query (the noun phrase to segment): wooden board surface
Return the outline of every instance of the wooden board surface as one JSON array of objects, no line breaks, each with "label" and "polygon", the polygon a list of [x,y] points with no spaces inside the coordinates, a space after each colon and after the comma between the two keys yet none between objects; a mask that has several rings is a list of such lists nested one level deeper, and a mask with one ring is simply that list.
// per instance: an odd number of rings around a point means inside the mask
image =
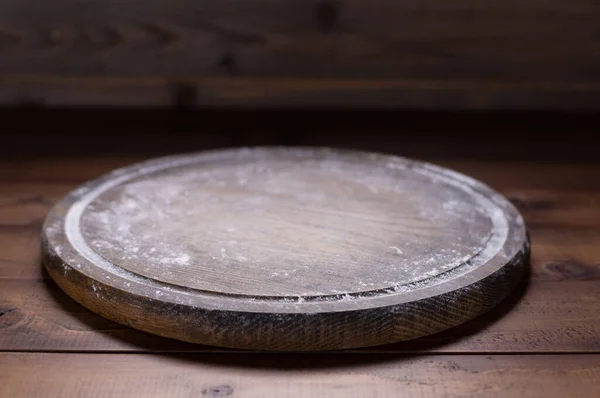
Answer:
[{"label": "wooden board surface", "polygon": [[[135,394],[150,397],[307,397],[323,396],[332,397],[502,397],[510,396],[529,397],[556,397],[589,398],[595,396],[600,386],[600,355],[571,356],[559,355],[530,356],[516,355],[407,356],[349,355],[321,357],[316,362],[313,355],[302,356],[228,355],[151,355],[95,354],[92,359],[88,354],[35,354],[12,353],[0,355],[0,397],[70,397],[93,396],[128,397]],[[57,375],[56,368],[61,369],[61,376]]]},{"label": "wooden board surface", "polygon": [[46,218],[42,236],[42,256],[49,273],[62,289],[84,306],[116,322],[151,333],[184,341],[234,348],[286,351],[343,349],[377,345],[411,339],[439,332],[471,319],[492,308],[509,293],[524,273],[529,255],[529,243],[521,215],[509,201],[485,185],[459,173],[430,164],[382,154],[314,148],[241,148],[164,157],[120,169],[78,188],[58,203]]},{"label": "wooden board surface", "polygon": [[449,5],[444,0],[431,0],[423,4],[382,0],[366,3],[353,0],[323,1],[275,0],[258,2],[177,0],[166,3],[154,0],[141,3],[121,0],[87,1],[85,8],[76,0],[58,0],[47,6],[13,0],[0,5],[0,103],[12,105],[82,105],[186,107],[222,106],[339,107],[493,109],[526,109],[533,108],[598,109],[600,90],[600,58],[597,29],[600,7],[591,0],[575,0],[568,3],[557,0],[493,1],[460,0]]}]

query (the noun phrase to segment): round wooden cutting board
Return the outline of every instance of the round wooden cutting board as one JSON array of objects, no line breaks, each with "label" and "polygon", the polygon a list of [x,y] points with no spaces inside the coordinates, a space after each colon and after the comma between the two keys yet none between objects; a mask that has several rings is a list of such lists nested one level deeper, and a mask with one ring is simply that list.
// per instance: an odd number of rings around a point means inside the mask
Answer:
[{"label": "round wooden cutting board", "polygon": [[42,240],[44,264],[57,284],[75,300],[100,315],[133,328],[176,339],[224,347],[284,351],[341,349],[377,345],[429,335],[469,320],[496,305],[519,280],[529,254],[529,244],[522,217],[506,199],[483,184],[461,174],[429,164],[387,155],[325,149],[252,148],[215,151],[156,159],[119,170],[79,187],[56,205],[45,221]]}]

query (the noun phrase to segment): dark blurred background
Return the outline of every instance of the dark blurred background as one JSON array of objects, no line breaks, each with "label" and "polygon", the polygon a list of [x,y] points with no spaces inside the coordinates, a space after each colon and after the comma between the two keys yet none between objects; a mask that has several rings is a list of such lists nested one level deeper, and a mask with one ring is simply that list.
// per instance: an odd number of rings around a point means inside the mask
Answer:
[{"label": "dark blurred background", "polygon": [[244,0],[170,0],[58,0],[40,3],[20,0],[0,1],[0,114],[3,140],[2,157],[129,154],[152,155],[242,145],[322,145],[390,152],[408,156],[501,159],[598,160],[597,150],[593,142],[600,126],[600,3],[596,0],[456,0],[399,1],[395,0]]}]

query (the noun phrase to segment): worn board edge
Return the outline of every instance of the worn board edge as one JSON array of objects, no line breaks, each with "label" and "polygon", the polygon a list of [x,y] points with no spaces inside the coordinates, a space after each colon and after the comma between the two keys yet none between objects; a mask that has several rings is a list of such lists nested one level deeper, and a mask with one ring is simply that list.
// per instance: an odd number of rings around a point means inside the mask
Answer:
[{"label": "worn board edge", "polygon": [[[600,342],[597,338],[600,332],[600,284],[594,281],[539,282],[535,281],[530,283],[520,283],[513,293],[500,303],[495,309],[447,331],[417,339],[389,345],[336,352],[343,354],[350,352],[467,354],[474,353],[526,353],[537,354],[560,353],[600,353]],[[232,350],[202,345],[185,343],[142,332],[110,321],[88,310],[70,298],[51,279],[37,281],[29,280],[0,280],[0,341],[0,351],[55,352],[121,352],[125,353],[146,352],[244,352],[240,350]]]},{"label": "worn board edge", "polygon": [[[207,151],[159,158],[123,168],[80,186],[56,205],[46,219],[42,241],[42,260],[51,276],[67,294],[90,310],[116,322],[144,331],[189,342],[233,348],[279,351],[321,351],[373,346],[417,338],[455,326],[489,310],[505,297],[521,279],[523,272],[529,263],[530,243],[520,215],[513,205],[486,185],[465,175],[427,163],[390,155],[324,148],[283,148],[262,147]],[[417,291],[407,293],[399,300],[394,294],[371,300],[378,303],[362,307],[348,306],[348,302],[323,303],[323,311],[284,311],[278,303],[261,311],[241,309],[238,305],[213,308],[188,304],[183,301],[167,301],[148,294],[145,287],[131,284],[131,288],[124,288],[86,274],[67,261],[74,255],[81,261],[88,262],[70,246],[69,240],[62,230],[71,228],[67,221],[72,208],[79,207],[86,194],[101,185],[114,179],[125,180],[147,170],[158,170],[178,165],[235,160],[253,160],[283,155],[302,158],[330,156],[336,159],[350,156],[375,160],[374,164],[395,162],[404,167],[419,169],[449,179],[465,180],[470,189],[483,195],[493,195],[493,201],[510,217],[510,235],[489,271],[480,266],[471,274],[459,277],[458,286],[446,283],[426,294]]]},{"label": "worn board edge", "polygon": [[[283,318],[280,314],[256,314],[241,312],[215,312],[183,305],[156,302],[149,307],[147,301],[107,286],[101,288],[103,297],[109,297],[109,300],[82,293],[79,286],[89,284],[89,280],[73,272],[69,278],[64,278],[64,264],[53,256],[44,256],[44,264],[60,288],[76,301],[93,312],[120,324],[164,337],[218,347],[283,352],[310,351],[326,351],[375,346],[409,340],[446,330],[472,319],[492,309],[514,289],[522,275],[528,251],[524,248],[506,267],[478,283],[438,296],[423,300],[416,305],[412,303],[357,312],[353,311],[307,315],[299,314],[289,314]],[[224,325],[236,325],[226,331]],[[457,302],[464,303],[457,312]]]}]

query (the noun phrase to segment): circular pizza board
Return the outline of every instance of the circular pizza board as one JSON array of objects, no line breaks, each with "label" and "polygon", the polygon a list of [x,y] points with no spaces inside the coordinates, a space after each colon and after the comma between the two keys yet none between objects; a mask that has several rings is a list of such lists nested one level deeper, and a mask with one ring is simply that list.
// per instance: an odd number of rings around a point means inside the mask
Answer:
[{"label": "circular pizza board", "polygon": [[242,148],[160,158],[120,169],[77,188],[54,207],[44,223],[42,242],[44,263],[53,279],[73,299],[102,316],[140,330],[185,341],[232,348],[284,351],[330,350],[372,346],[420,337],[447,329],[487,311],[505,297],[520,278],[529,253],[528,237],[520,213],[502,196],[480,182],[458,173],[433,165],[388,155],[316,148]]}]

